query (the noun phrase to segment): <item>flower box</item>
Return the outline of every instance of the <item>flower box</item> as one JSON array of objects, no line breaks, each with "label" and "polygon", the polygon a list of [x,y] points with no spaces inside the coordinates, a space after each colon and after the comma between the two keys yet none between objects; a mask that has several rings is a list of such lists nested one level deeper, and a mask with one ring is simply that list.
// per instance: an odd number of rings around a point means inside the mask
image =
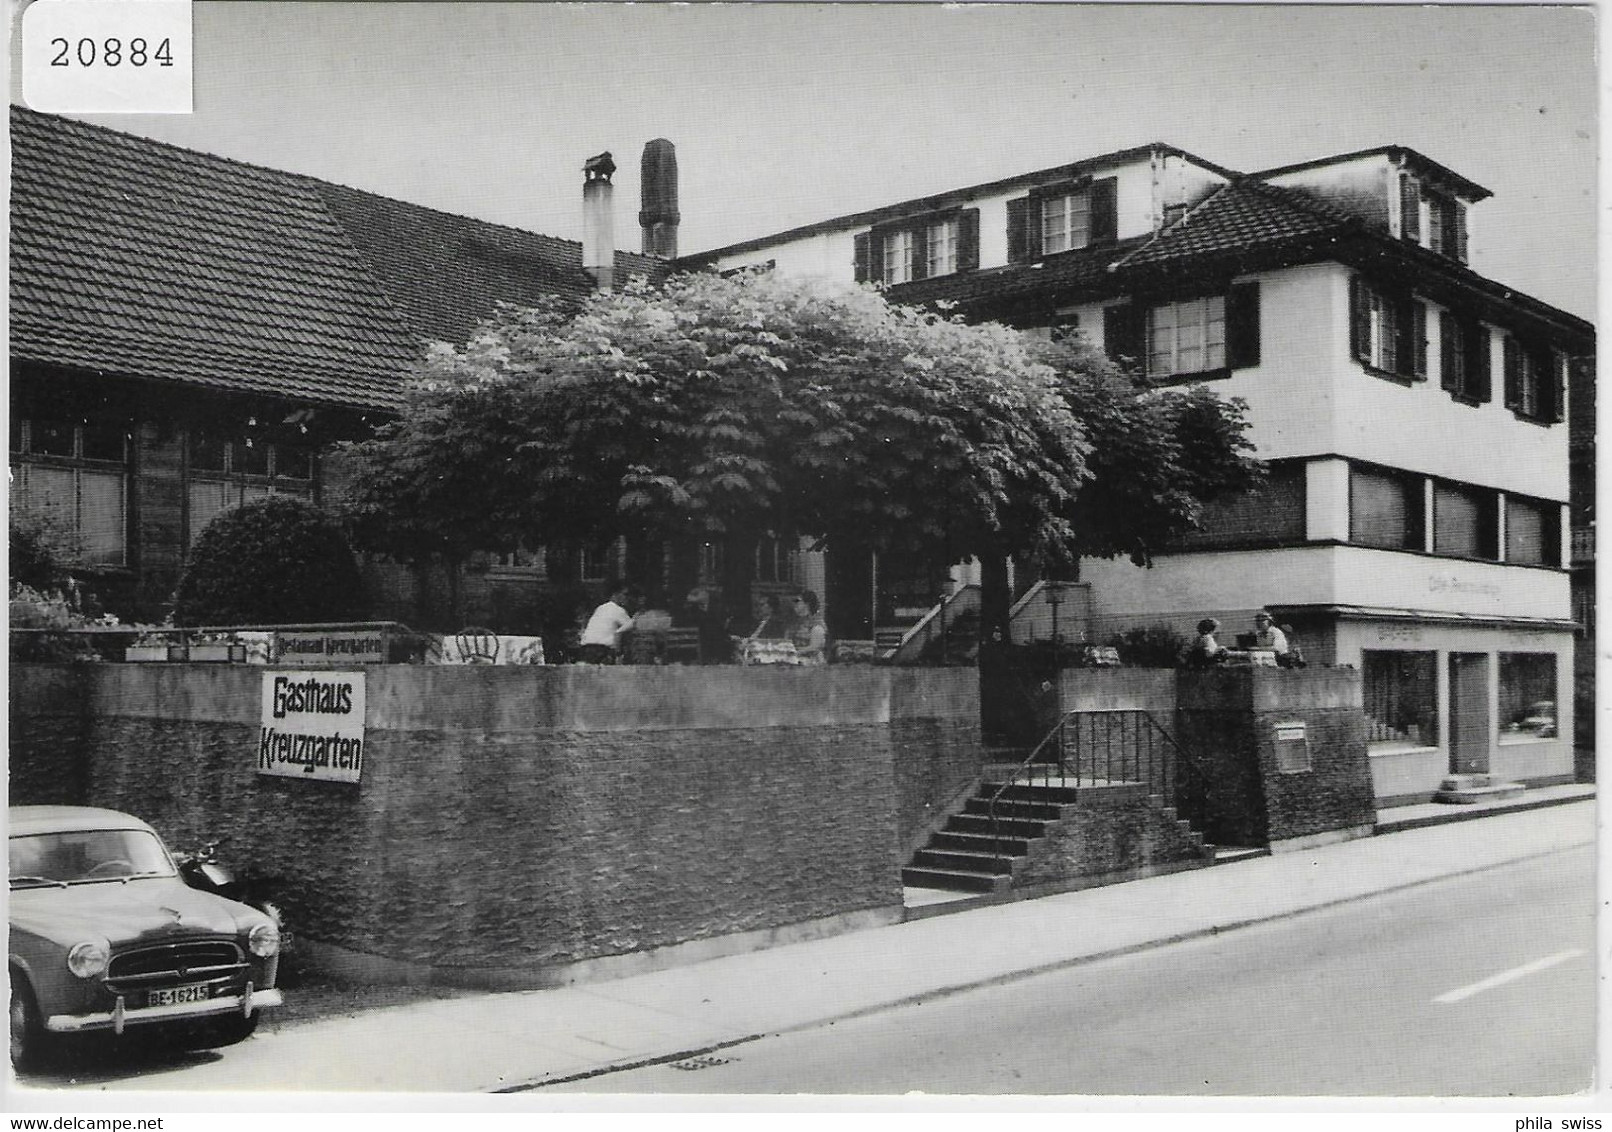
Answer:
[{"label": "flower box", "polygon": [[193,643],[189,645],[187,659],[192,662],[243,662],[247,659],[245,646],[236,644],[208,642],[210,643]]},{"label": "flower box", "polygon": [[160,644],[156,645],[134,645],[126,646],[124,650],[124,661],[129,662],[166,662],[169,658],[169,649],[167,645]]}]

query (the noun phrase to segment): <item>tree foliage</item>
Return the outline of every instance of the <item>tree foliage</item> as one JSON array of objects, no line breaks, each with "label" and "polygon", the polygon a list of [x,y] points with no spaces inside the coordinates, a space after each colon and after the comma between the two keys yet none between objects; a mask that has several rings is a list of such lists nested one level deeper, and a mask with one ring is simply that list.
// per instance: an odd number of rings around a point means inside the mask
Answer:
[{"label": "tree foliage", "polygon": [[353,554],[339,528],[317,507],[293,496],[275,495],[246,503],[214,517],[198,538],[177,591],[174,620],[177,625],[292,623],[353,620],[364,616],[362,582]]},{"label": "tree foliage", "polygon": [[360,544],[406,561],[465,558],[474,551],[642,536],[805,535],[832,545],[945,547],[954,558],[1022,553],[1067,563],[1077,553],[1148,558],[1151,548],[1195,519],[1205,498],[1247,482],[1252,472],[1239,408],[1201,391],[1150,393],[1083,345],[1037,342],[1009,328],[892,305],[876,291],[766,273],[696,274],[592,297],[578,313],[556,307],[500,310],[463,348],[435,345],[421,363],[404,412],[371,440],[352,446],[345,513]]}]

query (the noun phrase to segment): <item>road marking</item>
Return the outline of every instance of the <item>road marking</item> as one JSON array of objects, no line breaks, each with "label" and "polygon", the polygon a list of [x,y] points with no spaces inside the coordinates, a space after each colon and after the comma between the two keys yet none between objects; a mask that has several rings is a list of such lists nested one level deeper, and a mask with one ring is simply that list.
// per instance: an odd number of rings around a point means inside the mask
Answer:
[{"label": "road marking", "polygon": [[1529,975],[1549,968],[1587,953],[1583,949],[1576,948],[1566,950],[1530,963],[1505,971],[1470,985],[1447,992],[1431,1000],[1436,1004],[1450,1004]]}]

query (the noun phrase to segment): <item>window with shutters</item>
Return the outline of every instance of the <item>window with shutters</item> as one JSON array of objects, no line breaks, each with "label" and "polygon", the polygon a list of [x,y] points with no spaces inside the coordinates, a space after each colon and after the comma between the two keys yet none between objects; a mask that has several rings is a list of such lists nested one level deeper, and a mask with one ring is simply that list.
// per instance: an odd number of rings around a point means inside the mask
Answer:
[{"label": "window with shutters", "polygon": [[12,465],[12,494],[15,502],[47,516],[72,536],[84,561],[91,564],[116,566],[127,565],[128,422],[102,418],[77,419],[13,418],[11,427]]},{"label": "window with shutters", "polygon": [[244,503],[276,494],[284,494],[312,500],[315,457],[313,446],[293,441],[269,441],[257,436],[238,437],[218,430],[194,429],[189,433],[187,449],[187,523],[190,546],[194,544],[208,524],[217,516]]},{"label": "window with shutters", "polygon": [[1190,374],[1226,368],[1226,325],[1224,296],[1217,295],[1154,306],[1148,310],[1147,331],[1147,373],[1154,376]]},{"label": "window with shutters", "polygon": [[1456,400],[1472,404],[1486,403],[1492,398],[1490,331],[1487,325],[1474,319],[1464,319],[1449,311],[1442,311],[1439,316],[1440,330],[1440,379],[1442,387]]},{"label": "window with shutters", "polygon": [[1408,473],[1350,465],[1350,542],[1363,546],[1421,551],[1425,549],[1424,505],[1422,479]]},{"label": "window with shutters", "polygon": [[1506,405],[1519,417],[1544,424],[1556,423],[1564,420],[1564,366],[1561,358],[1548,349],[1529,343],[1507,333],[1503,341],[1503,363]]},{"label": "window with shutters", "polygon": [[1117,199],[1117,179],[1109,177],[1037,188],[1025,196],[1007,201],[1007,234],[1009,263],[1030,262],[1047,255],[1076,250],[1115,240],[1118,232]]},{"label": "window with shutters", "polygon": [[1258,282],[1236,283],[1223,293],[1168,301],[1136,301],[1104,309],[1103,330],[1105,351],[1113,359],[1143,368],[1149,377],[1162,382],[1197,380],[1227,375],[1233,370],[1260,364],[1260,294]]},{"label": "window with shutters", "polygon": [[975,270],[978,266],[978,209],[954,210],[946,214],[882,225],[854,237],[854,277],[857,282],[872,282],[897,285],[934,277]]},{"label": "window with shutters", "polygon": [[1091,242],[1090,219],[1090,196],[1088,191],[1082,191],[1044,197],[1042,201],[1042,248],[1045,255],[1087,246]]},{"label": "window with shutters", "polygon": [[1424,187],[1420,190],[1419,221],[1422,237],[1418,242],[1437,253],[1462,262],[1467,260],[1467,241],[1465,203],[1445,194]]},{"label": "window with shutters", "polygon": [[1560,505],[1508,494],[1506,501],[1506,561],[1515,564],[1561,567]]},{"label": "window with shutters", "polygon": [[1351,280],[1351,351],[1356,360],[1376,374],[1414,381],[1425,380],[1427,368],[1426,306],[1411,296],[1375,286],[1358,275]]},{"label": "window with shutters", "polygon": [[1490,489],[1440,481],[1434,486],[1433,539],[1434,552],[1438,554],[1489,560],[1498,560],[1498,528],[1499,494]]}]

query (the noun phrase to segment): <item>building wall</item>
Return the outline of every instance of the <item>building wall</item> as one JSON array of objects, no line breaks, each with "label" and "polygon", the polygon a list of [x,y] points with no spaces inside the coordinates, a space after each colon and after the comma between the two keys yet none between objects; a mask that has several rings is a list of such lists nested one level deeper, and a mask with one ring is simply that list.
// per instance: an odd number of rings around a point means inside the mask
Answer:
[{"label": "building wall", "polygon": [[768,932],[901,905],[899,837],[979,752],[977,676],[969,670],[368,667],[364,779],[357,785],[258,775],[254,765],[264,670],[247,666],[164,665],[12,666],[12,802],[81,801],[137,812],[177,844],[224,835],[227,859],[279,889],[293,930],[306,938],[468,982],[492,971],[539,983],[563,965],[748,932]]}]

